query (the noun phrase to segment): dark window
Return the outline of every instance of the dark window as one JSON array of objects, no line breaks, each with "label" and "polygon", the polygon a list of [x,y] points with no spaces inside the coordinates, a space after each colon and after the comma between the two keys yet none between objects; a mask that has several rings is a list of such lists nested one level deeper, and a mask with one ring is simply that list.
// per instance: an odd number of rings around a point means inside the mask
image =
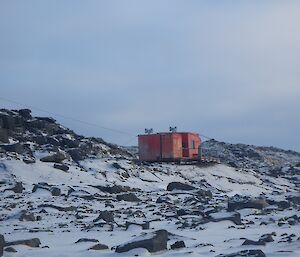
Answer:
[{"label": "dark window", "polygon": [[195,142],[196,141],[192,140],[192,149],[195,149],[196,147]]}]

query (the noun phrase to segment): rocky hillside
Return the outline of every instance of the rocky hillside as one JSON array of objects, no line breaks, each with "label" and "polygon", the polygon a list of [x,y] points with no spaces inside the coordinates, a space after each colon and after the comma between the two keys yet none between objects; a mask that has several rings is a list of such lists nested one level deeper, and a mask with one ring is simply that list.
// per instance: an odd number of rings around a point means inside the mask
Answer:
[{"label": "rocky hillside", "polygon": [[205,167],[198,165],[152,164],[140,164],[127,151],[96,138],[85,138],[62,126],[50,118],[32,117],[29,109],[15,111],[1,110],[0,115],[0,205],[0,255],[9,256],[147,256],[209,256],[227,257],[300,256],[300,198],[299,189],[300,169],[299,164],[300,158],[298,153],[276,149],[242,145],[234,145],[213,141],[205,142],[203,149],[207,155],[221,160],[221,164]]}]

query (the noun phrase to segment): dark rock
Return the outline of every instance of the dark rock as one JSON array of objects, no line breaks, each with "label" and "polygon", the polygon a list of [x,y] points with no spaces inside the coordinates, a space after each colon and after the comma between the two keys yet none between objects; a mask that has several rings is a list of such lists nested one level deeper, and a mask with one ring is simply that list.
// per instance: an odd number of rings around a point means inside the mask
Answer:
[{"label": "dark rock", "polygon": [[203,198],[212,199],[213,196],[211,191],[207,190],[203,190],[201,189],[196,192],[197,196]]},{"label": "dark rock", "polygon": [[130,225],[134,225],[141,226],[143,230],[147,230],[150,229],[150,223],[151,222],[147,221],[143,223],[139,223],[129,222],[127,220],[125,224],[126,230],[128,229]]},{"label": "dark rock", "polygon": [[113,185],[114,186],[109,187],[111,186],[103,187],[105,186],[92,186],[96,188],[97,188],[103,192],[111,193],[112,194],[116,194],[126,192],[133,191],[133,189],[127,186]]},{"label": "dark rock", "polygon": [[2,127],[9,130],[13,130],[15,127],[16,126],[14,117],[9,115],[5,115],[4,113],[4,115],[0,114],[0,118],[2,121]]},{"label": "dark rock", "polygon": [[39,184],[34,184],[32,191],[32,193],[36,192],[38,188],[39,189],[42,189],[50,191],[50,185],[46,184],[48,183],[42,182],[37,183]]},{"label": "dark rock", "polygon": [[65,171],[65,172],[69,170],[69,166],[65,165],[66,164],[61,164],[55,163],[53,167],[60,170]]},{"label": "dark rock", "polygon": [[177,210],[177,214],[178,216],[182,216],[190,214],[187,210],[182,209],[178,209],[180,210]]},{"label": "dark rock", "polygon": [[86,156],[85,152],[82,149],[78,148],[73,148],[75,149],[71,149],[67,150],[68,153],[74,161],[77,161],[75,162],[83,160]]},{"label": "dark rock", "polygon": [[51,190],[52,197],[53,196],[60,196],[61,194],[61,190],[60,189],[56,187],[52,187]]},{"label": "dark rock", "polygon": [[133,193],[125,193],[127,194],[123,194],[117,195],[117,200],[120,201],[125,200],[123,201],[132,202],[137,202],[142,201]]},{"label": "dark rock", "polygon": [[116,251],[118,253],[126,252],[136,248],[143,248],[147,249],[150,253],[161,251],[167,249],[168,233],[166,230],[159,230],[150,234],[153,236],[149,238],[149,234],[147,234],[145,236],[137,237],[135,241],[134,241],[117,246]]},{"label": "dark rock", "polygon": [[260,241],[267,243],[269,242],[273,242],[274,240],[272,236],[272,234],[265,234],[261,236],[259,240]]},{"label": "dark rock", "polygon": [[40,159],[43,162],[52,162],[59,163],[66,159],[66,158],[65,154],[61,153],[62,152],[58,152],[52,155],[47,156]]},{"label": "dark rock", "polygon": [[171,245],[171,249],[175,249],[184,248],[186,247],[184,241],[176,241],[175,243]]},{"label": "dark rock", "polygon": [[0,142],[7,143],[9,143],[9,141],[7,129],[1,128],[0,129]]},{"label": "dark rock", "polygon": [[64,147],[71,148],[76,148],[78,147],[80,142],[78,140],[74,140],[63,137],[62,137],[60,141],[60,145]]},{"label": "dark rock", "polygon": [[5,151],[10,152],[14,152],[20,154],[24,153],[25,150],[22,144],[20,143],[13,143],[15,144],[10,144],[0,145],[0,147],[4,149]]},{"label": "dark rock", "polygon": [[39,239],[37,238],[32,238],[34,239],[23,240],[19,240],[10,242],[6,242],[5,246],[20,245],[25,245],[31,247],[39,247],[41,243]]},{"label": "dark rock", "polygon": [[227,215],[224,214],[224,216],[216,218],[208,219],[208,221],[217,222],[227,220],[231,221],[235,224],[237,225],[241,225],[242,224],[241,220],[241,216],[240,213],[236,212],[232,212],[234,213],[227,213]]},{"label": "dark rock", "polygon": [[300,196],[290,196],[286,198],[288,199],[287,200],[296,205],[300,205]]},{"label": "dark rock", "polygon": [[185,190],[183,191],[193,190],[196,188],[190,185],[179,182],[172,182],[168,184],[167,189],[168,191],[179,190]]},{"label": "dark rock", "polygon": [[168,203],[170,200],[170,198],[165,196],[166,197],[163,196],[161,196],[157,198],[156,203]]},{"label": "dark rock", "polygon": [[105,210],[106,211],[100,211],[100,213],[98,217],[94,220],[93,221],[93,222],[97,222],[102,219],[103,220],[108,223],[113,222],[114,222],[114,216],[113,212]]},{"label": "dark rock", "polygon": [[19,113],[24,119],[28,120],[32,118],[31,114],[31,110],[29,109],[21,109],[18,111]]},{"label": "dark rock", "polygon": [[241,209],[250,208],[257,209],[261,210],[267,206],[268,206],[268,203],[263,199],[258,199],[240,198],[235,196],[231,199],[229,199],[228,204],[228,211],[232,211]]},{"label": "dark rock", "polygon": [[98,244],[95,245],[89,248],[89,250],[105,250],[110,248],[107,246],[108,245],[98,243]]},{"label": "dark rock", "polygon": [[52,208],[56,209],[60,211],[66,211],[64,212],[72,211],[76,211],[77,209],[77,207],[71,206],[64,207],[58,206],[51,204],[42,204],[37,207],[42,208]]},{"label": "dark rock", "polygon": [[116,169],[123,169],[123,168],[119,163],[115,162],[113,164],[112,162],[112,167],[114,167]]},{"label": "dark rock", "polygon": [[239,252],[228,254],[222,254],[215,257],[266,257],[266,256],[262,250],[244,250]]},{"label": "dark rock", "polygon": [[19,219],[21,221],[36,221],[36,219],[33,213],[25,211],[22,211]]},{"label": "dark rock", "polygon": [[258,240],[259,241],[255,241],[247,239],[243,242],[242,246],[243,245],[265,245],[266,243],[262,241]]},{"label": "dark rock", "polygon": [[57,121],[55,119],[48,117],[35,117],[37,120],[42,121],[49,123],[54,123]]},{"label": "dark rock", "polygon": [[10,190],[14,191],[16,193],[22,193],[24,189],[22,182],[16,182],[15,186]]},{"label": "dark rock", "polygon": [[3,256],[3,251],[5,244],[5,240],[3,235],[1,233],[0,235],[0,257]]},{"label": "dark rock", "polygon": [[79,239],[75,242],[75,244],[83,242],[95,242],[96,243],[100,241],[96,239],[82,238],[81,238]]},{"label": "dark rock", "polygon": [[28,164],[32,164],[36,162],[34,158],[24,157],[23,160],[24,163]]},{"label": "dark rock", "polygon": [[[6,247],[4,250],[4,251],[9,252],[14,252],[14,253],[18,251],[14,248],[12,247]],[[1,253],[0,255],[1,257]]]}]

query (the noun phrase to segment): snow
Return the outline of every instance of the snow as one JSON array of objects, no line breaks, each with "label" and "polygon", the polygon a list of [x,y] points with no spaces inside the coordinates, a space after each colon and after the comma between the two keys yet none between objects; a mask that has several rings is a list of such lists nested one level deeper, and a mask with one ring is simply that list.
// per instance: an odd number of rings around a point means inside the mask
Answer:
[{"label": "snow", "polygon": [[[273,256],[288,256],[293,257],[300,256],[299,241],[294,241],[290,243],[279,243],[282,233],[293,234],[299,237],[299,225],[292,226],[286,225],[280,227],[274,222],[268,225],[260,225],[260,222],[272,219],[276,221],[287,216],[295,215],[295,210],[277,211],[262,215],[260,210],[239,210],[245,221],[254,221],[252,226],[242,225],[236,226],[230,221],[210,222],[192,229],[186,229],[178,228],[177,219],[171,217],[177,213],[168,209],[168,204],[163,203],[159,209],[155,201],[159,196],[169,196],[170,202],[178,204],[180,208],[185,208],[185,200],[191,196],[189,192],[166,192],[167,183],[175,181],[197,185],[203,184],[223,201],[228,197],[238,194],[255,197],[264,194],[271,194],[275,187],[283,193],[288,189],[293,191],[293,186],[288,179],[269,177],[266,184],[266,175],[251,170],[237,169],[221,164],[204,168],[191,165],[181,165],[169,164],[146,166],[138,166],[129,160],[124,159],[120,160],[110,157],[87,159],[80,162],[79,166],[67,161],[70,169],[66,172],[53,168],[53,163],[45,163],[38,160],[33,164],[26,164],[20,160],[12,158],[5,158],[0,161],[0,181],[22,181],[26,190],[18,199],[10,199],[11,191],[6,191],[1,193],[6,205],[16,203],[17,207],[13,209],[1,209],[0,214],[3,219],[0,225],[0,229],[7,241],[37,237],[41,240],[43,246],[49,246],[49,248],[31,248],[19,245],[14,247],[18,253],[11,253],[5,252],[5,256],[23,256],[68,257],[102,256],[106,257],[139,255],[140,256],[203,256],[207,257],[249,249],[249,246],[242,246],[243,238],[257,240],[262,234],[276,232],[275,241],[263,246],[251,246],[250,249],[262,249],[268,257]],[[124,243],[140,239],[144,232],[150,233],[159,229],[165,229],[177,236],[168,242],[168,247],[177,240],[184,240],[187,248],[160,252],[152,255],[146,249],[135,249],[127,253],[119,254],[110,249],[102,251],[87,250],[96,243],[89,242],[74,244],[79,238],[94,238],[107,245],[111,248]],[[108,225],[86,229],[82,225],[92,225],[100,210],[122,211],[115,217],[116,223],[122,225],[125,221],[138,222],[150,221],[150,231],[142,230],[140,226],[131,225],[127,231],[122,227],[115,226],[113,232]],[[144,201],[139,203],[122,202],[113,202],[114,197],[106,194],[90,186],[95,185],[105,186],[114,184],[140,189],[140,192],[134,192]],[[69,198],[59,197],[53,197],[49,191],[40,189],[35,193],[31,193],[32,185],[44,182],[57,186],[62,190],[62,194],[66,194],[70,186],[76,190]],[[49,203],[59,206],[75,206],[83,217],[80,221],[75,218],[76,211],[62,212],[52,208],[45,208],[47,214],[40,214],[39,204]],[[18,220],[20,211],[28,207],[26,201],[32,202],[32,208],[36,215],[42,215],[43,219],[35,222]],[[201,220],[202,215],[185,215],[179,219],[189,222]],[[232,215],[224,210],[210,215],[214,218],[222,218]],[[95,200],[87,201],[80,197],[89,194],[96,195]],[[132,210],[135,214],[131,216],[125,216],[125,210]],[[46,153],[38,152],[34,156],[41,158]],[[30,233],[37,228],[41,228],[46,231]],[[116,161],[122,168],[116,169],[113,165]],[[112,201],[113,207],[106,205],[106,201]],[[277,199],[282,199],[283,195],[271,196]],[[278,252],[287,249],[293,252],[289,253]],[[202,205],[194,205],[195,210]],[[10,188],[8,184],[2,188]],[[128,178],[123,174],[128,173]]]}]

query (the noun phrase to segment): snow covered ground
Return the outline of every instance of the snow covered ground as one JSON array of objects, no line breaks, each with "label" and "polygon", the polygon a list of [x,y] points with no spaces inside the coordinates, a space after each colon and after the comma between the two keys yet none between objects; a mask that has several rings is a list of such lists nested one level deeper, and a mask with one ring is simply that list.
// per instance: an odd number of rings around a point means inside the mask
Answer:
[{"label": "snow covered ground", "polygon": [[[300,241],[296,240],[300,235],[299,224],[293,225],[285,224],[280,227],[277,223],[280,218],[299,214],[297,209],[281,210],[276,209],[269,213],[262,210],[250,209],[239,210],[242,217],[242,225],[236,225],[228,220],[201,224],[202,216],[198,214],[190,214],[176,217],[176,210],[185,208],[205,211],[211,208],[215,208],[213,218],[217,218],[227,211],[217,210],[226,206],[227,198],[236,194],[252,196],[266,195],[275,198],[281,199],[288,191],[298,191],[291,182],[283,178],[273,178],[272,181],[265,182],[265,176],[250,170],[240,170],[220,164],[210,167],[201,168],[193,165],[179,165],[171,164],[144,166],[138,166],[128,159],[118,160],[119,168],[114,168],[115,158],[88,159],[81,162],[79,166],[69,164],[70,168],[68,172],[53,168],[52,163],[45,163],[37,160],[34,164],[26,164],[20,160],[6,158],[1,160],[0,181],[6,181],[5,185],[1,185],[1,223],[0,228],[7,241],[37,237],[42,243],[40,248],[33,248],[21,245],[15,246],[16,253],[5,252],[4,256],[99,256],[99,251],[87,249],[96,243],[90,242],[74,243],[81,238],[90,238],[97,239],[103,244],[108,245],[110,249],[100,251],[102,256],[147,256],[151,255],[147,250],[143,249],[132,250],[127,253],[116,253],[113,248],[149,231],[133,224],[125,231],[125,222],[141,222],[150,221],[150,231],[164,229],[178,236],[168,241],[168,246],[180,239],[185,242],[186,248],[165,251],[154,254],[161,256],[215,256],[247,249],[262,249],[266,256],[300,256]],[[167,185],[175,181],[185,183],[200,188],[211,191],[214,196],[206,203],[197,203],[192,206],[188,200],[194,196],[194,191],[166,191]],[[134,193],[142,200],[138,202],[116,201],[116,194],[103,192],[92,186],[112,186],[113,184],[137,189]],[[249,246],[242,245],[244,239],[258,240],[260,236],[268,233],[273,233],[274,242],[268,243],[264,246]],[[112,225],[104,223],[97,226],[93,226],[99,212],[104,210],[113,211],[115,221]],[[33,184],[46,183],[51,187],[55,186],[61,189],[61,196],[52,196],[51,192],[45,189],[39,189],[32,194]],[[35,221],[19,221],[21,210],[28,210],[36,216],[41,216],[41,220]],[[3,191],[11,187],[14,181],[22,181],[25,189],[20,195],[9,190]],[[75,207],[73,211],[62,211],[49,207],[40,207],[44,203],[67,207],[71,206]],[[290,242],[282,242],[284,237],[295,233],[295,239]],[[160,197],[168,197],[167,202],[159,203],[155,201]],[[264,220],[271,223],[266,225],[260,225]],[[272,196],[275,187],[279,193]],[[74,190],[71,194],[67,195],[70,188]],[[91,195],[90,199],[81,197]]]},{"label": "snow covered ground", "polygon": [[[1,110],[0,115],[1,135],[0,156],[0,257],[4,248],[4,257],[27,256],[64,257],[107,256],[154,256],[253,257],[300,257],[300,154],[270,147],[266,148],[239,144],[235,145],[214,141],[210,141],[203,145],[208,157],[218,158],[223,163],[204,167],[200,165],[154,164],[141,164],[136,161],[135,157],[117,146],[105,142],[99,138],[87,138],[78,135],[49,118],[32,117],[28,109],[16,111]],[[23,240],[37,238],[28,242]],[[5,245],[1,239],[4,235]]]}]

